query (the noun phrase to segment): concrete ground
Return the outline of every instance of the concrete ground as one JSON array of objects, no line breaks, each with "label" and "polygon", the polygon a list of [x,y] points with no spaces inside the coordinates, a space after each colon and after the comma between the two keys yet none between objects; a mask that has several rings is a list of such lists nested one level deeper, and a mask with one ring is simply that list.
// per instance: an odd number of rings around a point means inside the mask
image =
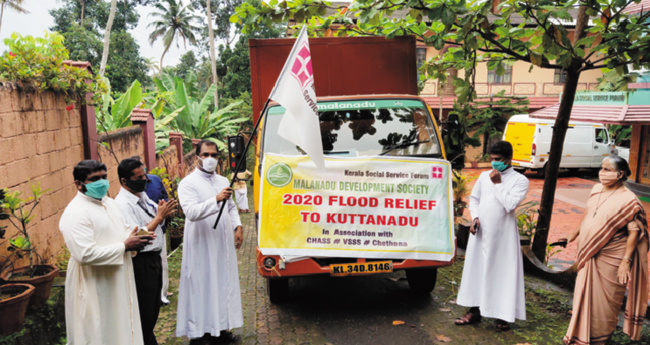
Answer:
[{"label": "concrete ground", "polygon": [[[569,323],[572,297],[570,292],[534,277],[526,276],[527,321],[517,321],[510,332],[500,333],[494,332],[494,320],[484,319],[480,324],[460,327],[453,324],[454,319],[463,314],[467,309],[457,305],[455,301],[462,273],[464,255],[460,252],[455,265],[438,270],[437,286],[431,294],[417,297],[409,289],[403,272],[361,277],[334,278],[327,276],[295,279],[290,282],[291,301],[276,305],[270,303],[266,295],[265,281],[258,275],[255,260],[255,247],[257,242],[253,214],[242,214],[242,221],[245,227],[245,243],[238,252],[240,280],[244,319],[244,328],[234,330],[235,340],[215,340],[216,344],[380,344],[559,344]],[[189,344],[189,339],[175,338],[177,297],[182,247],[170,256],[170,278],[171,304],[162,309],[156,331],[160,344]],[[650,344],[650,333],[647,329],[643,342],[629,342],[621,332],[617,331],[613,344]],[[563,219],[575,205],[560,201],[556,211],[560,216],[553,220]],[[580,179],[571,179],[562,183],[562,188],[570,189],[579,184],[583,189],[587,183]],[[531,181],[531,199],[540,194],[541,182]]]}]

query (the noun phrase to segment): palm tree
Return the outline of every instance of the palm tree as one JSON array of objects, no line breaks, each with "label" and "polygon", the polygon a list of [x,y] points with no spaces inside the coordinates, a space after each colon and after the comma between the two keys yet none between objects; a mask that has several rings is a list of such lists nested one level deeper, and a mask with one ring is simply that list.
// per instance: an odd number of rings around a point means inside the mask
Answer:
[{"label": "palm tree", "polygon": [[157,76],[160,72],[160,70],[154,57],[150,57],[152,58],[145,58],[145,63],[148,69],[152,72],[152,76]]},{"label": "palm tree", "polygon": [[168,4],[164,7],[163,3],[157,3],[153,6],[159,11],[148,15],[157,19],[146,26],[153,29],[149,37],[151,46],[157,40],[162,37],[165,48],[160,61],[160,70],[163,71],[163,60],[166,53],[173,42],[176,41],[178,47],[179,38],[183,39],[184,46],[186,50],[187,39],[191,44],[196,45],[195,33],[200,29],[192,24],[199,18],[190,12],[189,6],[183,6],[182,0],[163,0]]},{"label": "palm tree", "polygon": [[[218,85],[218,79],[216,71],[216,56],[214,38],[214,34],[212,22],[211,4],[211,0],[206,0],[207,9],[206,9],[208,26],[210,50],[209,54],[211,62],[212,81],[215,86]],[[218,89],[216,90],[214,100],[215,108],[218,109]]]},{"label": "palm tree", "polygon": [[28,11],[22,7],[21,6],[24,0],[0,0],[0,27],[1,29],[3,15],[5,7],[6,7],[20,13],[29,13],[29,11]]},{"label": "palm tree", "polygon": [[105,71],[107,63],[109,52],[110,36],[113,22],[115,15],[117,4],[117,0],[112,0],[111,5],[109,16],[104,36],[104,44],[102,58],[100,66],[100,70],[99,73],[100,77],[104,76]]}]

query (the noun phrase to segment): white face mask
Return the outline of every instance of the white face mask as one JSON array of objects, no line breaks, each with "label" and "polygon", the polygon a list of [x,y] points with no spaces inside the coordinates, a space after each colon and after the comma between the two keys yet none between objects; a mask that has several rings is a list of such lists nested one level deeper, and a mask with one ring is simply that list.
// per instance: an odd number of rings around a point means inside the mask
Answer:
[{"label": "white face mask", "polygon": [[214,172],[218,164],[218,160],[214,158],[210,157],[204,159],[200,158],[202,161],[202,167],[205,171],[210,173]]}]

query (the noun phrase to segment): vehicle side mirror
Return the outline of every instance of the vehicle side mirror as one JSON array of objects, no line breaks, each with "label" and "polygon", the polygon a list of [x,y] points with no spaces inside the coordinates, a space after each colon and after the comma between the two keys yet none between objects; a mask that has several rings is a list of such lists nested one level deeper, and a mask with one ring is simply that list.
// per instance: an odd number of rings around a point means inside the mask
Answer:
[{"label": "vehicle side mirror", "polygon": [[241,135],[234,136],[228,137],[228,150],[230,170],[234,173],[242,172],[246,171],[246,160],[244,159],[240,167],[239,171],[235,171],[237,163],[244,153],[245,147],[244,137]]}]

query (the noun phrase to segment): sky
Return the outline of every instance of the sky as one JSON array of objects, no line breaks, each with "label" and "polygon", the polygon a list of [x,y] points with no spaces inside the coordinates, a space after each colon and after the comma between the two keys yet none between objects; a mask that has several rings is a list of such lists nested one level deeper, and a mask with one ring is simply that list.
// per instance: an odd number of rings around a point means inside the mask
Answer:
[{"label": "sky", "polygon": [[[43,36],[43,32],[54,25],[53,19],[49,14],[49,10],[63,6],[61,0],[25,0],[22,7],[28,10],[31,13],[25,14],[18,13],[6,9],[2,20],[2,25],[0,29],[0,52],[4,52],[7,48],[4,43],[4,39],[9,38],[13,32],[18,32],[22,35]],[[153,58],[159,62],[164,48],[161,41],[154,43],[153,47],[149,44],[148,39],[149,33],[146,26],[152,19],[148,18],[148,14],[153,11],[152,7],[137,6],[140,17],[139,22],[136,28],[130,31],[140,46],[141,55],[145,58]],[[186,51],[181,44],[179,49],[173,43],[164,59],[163,64],[166,66],[175,65],[179,62],[180,58]],[[191,49],[188,44],[188,51]]]}]

